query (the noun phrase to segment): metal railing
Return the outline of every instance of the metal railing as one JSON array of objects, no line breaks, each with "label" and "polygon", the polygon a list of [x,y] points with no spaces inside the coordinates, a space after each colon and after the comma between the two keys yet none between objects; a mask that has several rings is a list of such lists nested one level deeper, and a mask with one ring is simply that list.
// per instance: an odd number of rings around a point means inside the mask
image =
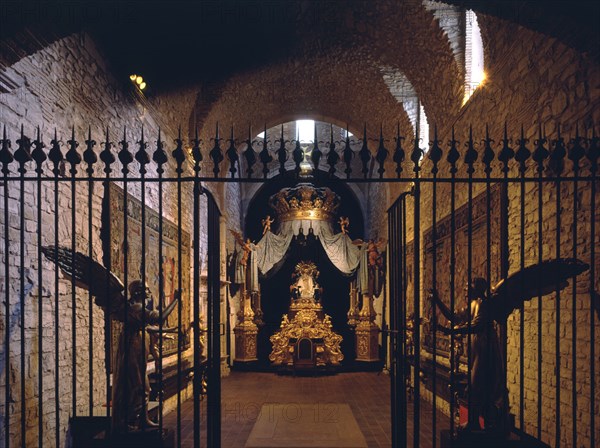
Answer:
[{"label": "metal railing", "polygon": [[[167,236],[174,245],[174,290],[191,288],[193,351],[194,446],[200,446],[202,378],[208,379],[206,444],[220,446],[220,279],[219,207],[205,183],[266,182],[274,175],[342,182],[398,184],[404,191],[388,211],[389,251],[389,329],[393,446],[405,446],[409,436],[407,386],[414,390],[412,433],[413,446],[420,445],[420,435],[429,423],[421,420],[421,393],[427,382],[434,408],[440,404],[439,389],[443,357],[447,354],[450,416],[447,427],[453,436],[456,432],[454,415],[460,403],[458,375],[470,382],[471,343],[467,344],[467,355],[455,360],[457,337],[451,333],[446,354],[439,349],[438,318],[434,311],[425,332],[423,316],[426,289],[440,285],[440,245],[436,242],[442,225],[447,227],[449,307],[454,314],[458,301],[457,228],[466,234],[467,255],[460,258],[469,284],[473,280],[473,259],[485,258],[480,274],[488,279],[506,277],[517,265],[509,263],[510,241],[520,246],[519,268],[525,268],[526,237],[536,234],[536,260],[571,256],[589,263],[589,348],[589,360],[595,360],[594,296],[597,285],[594,254],[599,151],[598,137],[575,134],[567,144],[559,132],[548,150],[541,130],[532,153],[522,133],[513,152],[506,130],[497,156],[487,131],[482,144],[481,164],[471,131],[464,155],[458,151],[458,143],[453,134],[445,157],[436,133],[427,155],[419,146],[418,133],[407,157],[399,132],[393,139],[375,138],[378,147],[372,152],[365,129],[359,152],[352,149],[355,140],[315,142],[307,147],[295,141],[262,139],[234,139],[233,128],[224,152],[218,126],[207,150],[196,132],[187,149],[180,135],[170,156],[159,133],[152,153],[142,129],[135,153],[124,135],[117,152],[107,129],[99,152],[89,131],[80,154],[74,130],[63,146],[56,131],[47,148],[38,129],[34,140],[23,132],[13,141],[4,132],[0,147],[3,195],[4,394],[4,445],[46,444],[44,418],[54,417],[54,445],[64,444],[64,416],[93,415],[99,398],[94,394],[97,378],[92,354],[99,349],[94,333],[94,306],[91,291],[86,294],[88,410],[83,412],[79,392],[81,333],[77,331],[84,297],[74,281],[62,281],[58,264],[50,271],[41,250],[44,245],[68,247],[73,258],[78,250],[93,259],[102,245],[102,264],[111,271],[120,266],[125,286],[131,281],[130,225],[140,229],[140,281],[149,282],[146,252],[156,250],[159,324],[158,390],[163,390],[163,310],[166,304],[163,250]],[[185,363],[183,357],[189,330],[182,299],[177,305],[176,339],[177,443],[181,444],[182,397]],[[113,330],[109,305],[104,314],[105,416],[110,418]],[[518,427],[526,433],[524,384],[525,312],[521,306],[517,332],[519,340]],[[543,402],[542,397],[543,307],[537,306],[537,439],[542,439]],[[572,412],[577,416],[577,336],[578,290],[574,281],[571,292],[572,336]],[[59,354],[64,346],[60,308],[70,307],[71,385],[64,385]],[[123,189],[119,211],[122,261],[114,259],[111,191],[116,183]],[[28,419],[27,371],[31,379],[37,377],[37,441],[27,439]],[[201,354],[201,279],[206,274],[208,339],[206,362]],[[37,322],[28,329],[26,314],[31,269],[35,274]],[[595,365],[590,362],[590,444],[595,445]],[[561,300],[555,300],[555,364],[560,365]],[[43,398],[45,372],[52,371],[55,403],[51,410]],[[37,334],[37,373],[27,369],[27,344]],[[189,248],[184,246],[184,204],[192,204]],[[165,204],[166,189],[173,195],[174,222],[167,223]],[[483,225],[473,216],[476,197],[485,197]],[[42,334],[53,331],[54,365],[43,355],[49,348]],[[580,243],[578,224],[584,215],[589,221],[587,244]],[[492,202],[498,189],[501,225],[495,231]],[[437,432],[446,425],[432,413],[431,429],[435,446],[438,442]],[[18,382],[9,374],[12,353],[19,354]],[[562,443],[560,405],[556,412],[555,445]],[[474,245],[475,225],[485,229],[482,245]],[[191,281],[185,285],[185,250],[189,253]],[[566,240],[562,220],[569,213],[573,226]],[[408,354],[406,329],[412,320],[412,355]],[[207,222],[207,247],[201,248],[201,222]],[[159,392],[159,426],[163,429],[164,396]],[[518,232],[509,230],[508,219],[517,210]],[[148,192],[154,194],[156,213],[149,218]],[[544,257],[544,244],[553,238],[555,252]],[[556,374],[555,402],[560,403],[560,368]],[[554,219],[554,236],[544,229],[549,213]],[[543,199],[546,192],[555,196],[554,213]],[[146,366],[146,335],[142,333],[141,362]],[[60,401],[63,393],[70,394],[70,410]],[[135,205],[141,213],[134,223],[129,212]],[[49,316],[43,300],[53,300],[53,314]],[[536,201],[536,213],[526,217],[526,208]],[[155,232],[154,248],[148,248],[150,228]],[[574,423],[571,438],[574,445],[580,435]],[[124,312],[123,327],[136,324]],[[14,331],[19,331],[19,347],[13,348]],[[563,249],[567,240],[573,242],[569,255]],[[54,291],[45,291],[44,283],[50,280]],[[587,192],[585,204],[578,199],[583,190]],[[104,204],[102,216],[97,213],[99,201]],[[143,295],[142,308],[152,307]],[[537,196],[528,191],[529,186],[537,187]],[[426,354],[433,360],[425,368]],[[385,147],[393,140],[393,152]],[[507,197],[514,192],[519,202]],[[205,256],[207,272],[201,270]],[[126,302],[130,291],[123,291]],[[53,220],[43,219],[48,212]]]}]

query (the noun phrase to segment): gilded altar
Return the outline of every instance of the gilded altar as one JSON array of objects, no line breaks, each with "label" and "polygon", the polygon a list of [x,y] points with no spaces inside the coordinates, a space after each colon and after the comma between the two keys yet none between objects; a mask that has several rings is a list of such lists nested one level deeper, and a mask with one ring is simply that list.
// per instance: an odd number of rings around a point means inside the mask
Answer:
[{"label": "gilded altar", "polygon": [[320,299],[322,295],[322,290],[316,281],[319,274],[315,264],[311,262],[301,262],[296,267],[293,277],[293,282],[290,288],[291,300],[288,314],[283,315],[280,329],[270,337],[273,348],[269,358],[272,363],[277,366],[294,369],[314,369],[338,366],[344,357],[340,348],[342,337],[333,330],[330,316],[324,314]]}]

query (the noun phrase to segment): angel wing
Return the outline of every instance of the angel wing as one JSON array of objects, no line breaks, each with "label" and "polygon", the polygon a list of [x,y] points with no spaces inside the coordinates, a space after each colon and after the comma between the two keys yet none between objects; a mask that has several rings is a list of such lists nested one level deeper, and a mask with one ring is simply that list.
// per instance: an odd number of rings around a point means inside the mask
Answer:
[{"label": "angel wing", "polygon": [[366,243],[361,239],[356,239],[352,241],[352,244],[357,246],[361,246]]},{"label": "angel wing", "polygon": [[500,281],[492,290],[490,298],[490,317],[500,323],[505,322],[509,315],[523,303],[534,297],[542,296],[568,287],[568,279],[578,275],[589,269],[589,265],[575,258],[559,258],[532,265],[519,271]]},{"label": "angel wing", "polygon": [[95,303],[106,311],[109,304],[111,307],[107,310],[113,318],[117,319],[122,314],[115,311],[122,309],[125,299],[123,292],[125,288],[122,282],[116,275],[94,260],[90,257],[79,252],[73,252],[70,248],[51,246],[43,246],[41,250],[48,259],[58,265],[63,273],[74,281],[76,285],[89,291],[95,298]]}]

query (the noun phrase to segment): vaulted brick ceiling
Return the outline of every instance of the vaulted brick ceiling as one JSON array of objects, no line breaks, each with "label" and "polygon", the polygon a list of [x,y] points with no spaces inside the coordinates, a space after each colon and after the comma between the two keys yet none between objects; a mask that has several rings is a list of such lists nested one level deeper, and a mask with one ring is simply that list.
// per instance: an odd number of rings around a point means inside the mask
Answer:
[{"label": "vaulted brick ceiling", "polygon": [[[342,124],[349,122],[351,130],[357,131],[364,121],[391,127],[399,120],[405,133],[410,130],[406,114],[381,79],[380,67],[390,67],[406,75],[424,106],[431,123],[440,122],[459,112],[462,98],[462,71],[453,55],[451,44],[432,13],[422,6],[420,1],[403,2],[388,0],[311,1],[305,0],[220,0],[216,1],[76,2],[4,2],[2,62],[9,63],[49,40],[82,29],[90,32],[101,45],[117,75],[124,79],[132,72],[142,73],[152,87],[147,94],[157,96],[184,89],[198,94],[194,111],[190,111],[190,124],[211,125],[218,119],[245,125],[247,121],[271,124],[296,116],[312,114]],[[586,36],[597,34],[588,17],[598,11],[587,2],[553,3],[546,11],[527,2],[495,2],[493,7],[484,1],[449,1],[462,5],[570,39],[577,45]],[[553,24],[563,21],[580,24],[578,32],[571,32]],[[485,38],[493,38],[492,30],[482,29]],[[549,15],[563,12],[551,22]]]}]

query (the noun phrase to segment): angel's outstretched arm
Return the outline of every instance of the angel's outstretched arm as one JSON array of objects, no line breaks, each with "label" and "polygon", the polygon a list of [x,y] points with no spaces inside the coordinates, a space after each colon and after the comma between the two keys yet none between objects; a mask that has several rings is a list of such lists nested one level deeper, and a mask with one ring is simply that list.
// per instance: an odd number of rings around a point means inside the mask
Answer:
[{"label": "angel's outstretched arm", "polygon": [[[174,293],[173,299],[169,305],[163,310],[162,315],[162,322],[164,323],[172,312],[180,299],[181,295],[181,291],[179,290]],[[158,325],[160,322],[160,312],[157,310],[145,310],[146,314],[146,323],[150,325]]]},{"label": "angel's outstretched arm", "polygon": [[451,310],[448,307],[439,297],[436,290],[432,289],[431,288],[428,298],[434,302],[440,310],[446,319],[451,320],[452,316]]}]

